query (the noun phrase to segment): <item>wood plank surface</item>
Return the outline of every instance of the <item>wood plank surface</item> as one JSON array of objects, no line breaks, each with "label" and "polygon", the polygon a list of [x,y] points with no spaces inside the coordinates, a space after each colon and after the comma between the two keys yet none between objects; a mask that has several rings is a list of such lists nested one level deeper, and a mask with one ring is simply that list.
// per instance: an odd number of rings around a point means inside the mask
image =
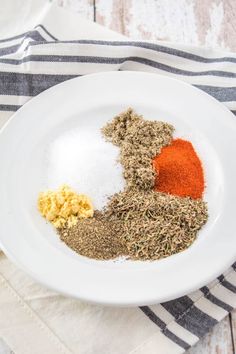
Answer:
[{"label": "wood plank surface", "polygon": [[136,39],[167,40],[188,44],[210,46],[236,50],[236,0],[180,0],[176,1],[160,0],[96,0],[96,21],[102,25]]},{"label": "wood plank surface", "polygon": [[53,2],[56,3],[60,6],[64,8],[66,8],[78,13],[82,17],[92,21],[94,20],[94,9],[95,5],[93,0],[57,0]]},{"label": "wood plank surface", "polygon": [[235,51],[236,49],[236,0],[179,0],[175,1],[167,0],[53,0],[59,5],[77,12],[82,16],[90,20],[96,19],[97,22],[111,29],[135,39],[164,40],[188,44],[199,45],[222,48]]},{"label": "wood plank surface", "polygon": [[228,315],[225,319],[215,326],[211,332],[209,333],[193,347],[186,352],[186,354],[234,354],[233,345],[231,334],[230,320]]}]

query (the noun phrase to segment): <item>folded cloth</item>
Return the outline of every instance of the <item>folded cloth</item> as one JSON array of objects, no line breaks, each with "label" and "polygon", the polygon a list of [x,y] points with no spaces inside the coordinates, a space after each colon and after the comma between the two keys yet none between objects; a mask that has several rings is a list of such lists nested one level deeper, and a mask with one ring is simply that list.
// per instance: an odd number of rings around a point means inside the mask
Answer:
[{"label": "folded cloth", "polygon": [[[19,270],[1,253],[0,260],[0,335],[16,354],[59,353],[101,354],[141,353],[169,354],[182,353],[193,345],[215,325],[236,307],[236,263],[211,283],[192,293],[175,300],[152,306],[144,306],[140,308],[109,308],[87,304],[74,299],[64,297],[37,284],[25,274]],[[54,5],[37,1],[35,7],[30,9],[33,14],[28,22],[14,18],[16,30],[13,37],[0,39],[0,122],[2,126],[18,108],[34,96],[53,85],[77,76],[103,71],[120,70],[131,70],[151,72],[176,78],[187,82],[214,96],[236,114],[236,55],[208,49],[196,48],[158,42],[154,43],[127,40],[100,27],[78,19],[76,15],[58,8]]]}]

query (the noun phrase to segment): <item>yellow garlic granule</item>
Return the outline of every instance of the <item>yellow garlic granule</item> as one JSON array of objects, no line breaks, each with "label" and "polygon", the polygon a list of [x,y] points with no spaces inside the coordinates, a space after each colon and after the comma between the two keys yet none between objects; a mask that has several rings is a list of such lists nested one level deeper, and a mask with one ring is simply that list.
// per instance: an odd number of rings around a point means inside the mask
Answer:
[{"label": "yellow garlic granule", "polygon": [[49,190],[39,193],[38,200],[38,208],[41,214],[57,228],[61,228],[67,223],[68,227],[74,226],[77,222],[79,218],[85,218],[92,217],[94,212],[93,206],[90,200],[86,195],[78,194],[74,191],[67,185],[62,185],[59,189],[55,191]]}]

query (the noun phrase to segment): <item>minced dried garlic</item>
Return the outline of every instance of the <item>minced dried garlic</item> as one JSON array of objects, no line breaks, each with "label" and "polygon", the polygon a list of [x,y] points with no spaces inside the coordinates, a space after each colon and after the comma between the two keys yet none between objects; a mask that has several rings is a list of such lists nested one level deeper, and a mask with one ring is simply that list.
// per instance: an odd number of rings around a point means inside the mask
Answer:
[{"label": "minced dried garlic", "polygon": [[78,194],[74,191],[67,185],[62,185],[59,189],[55,191],[49,190],[39,193],[38,202],[38,208],[41,214],[57,228],[64,227],[66,223],[69,228],[77,224],[78,219],[88,218],[93,216],[94,210],[91,201],[87,196],[82,194]]}]

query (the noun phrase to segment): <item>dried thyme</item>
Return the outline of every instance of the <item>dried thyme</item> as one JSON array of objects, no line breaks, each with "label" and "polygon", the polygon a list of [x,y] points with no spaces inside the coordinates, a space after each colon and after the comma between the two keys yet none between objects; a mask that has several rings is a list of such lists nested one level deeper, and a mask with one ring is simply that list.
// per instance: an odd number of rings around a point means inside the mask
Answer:
[{"label": "dried thyme", "polygon": [[189,247],[195,239],[198,231],[206,222],[208,217],[206,204],[202,199],[195,200],[188,198],[183,198],[153,191],[139,191],[131,190],[115,194],[111,199],[105,211],[106,218],[113,222],[122,221],[116,235],[126,246],[130,258],[135,259],[141,259],[145,260],[162,258],[181,251]]}]

